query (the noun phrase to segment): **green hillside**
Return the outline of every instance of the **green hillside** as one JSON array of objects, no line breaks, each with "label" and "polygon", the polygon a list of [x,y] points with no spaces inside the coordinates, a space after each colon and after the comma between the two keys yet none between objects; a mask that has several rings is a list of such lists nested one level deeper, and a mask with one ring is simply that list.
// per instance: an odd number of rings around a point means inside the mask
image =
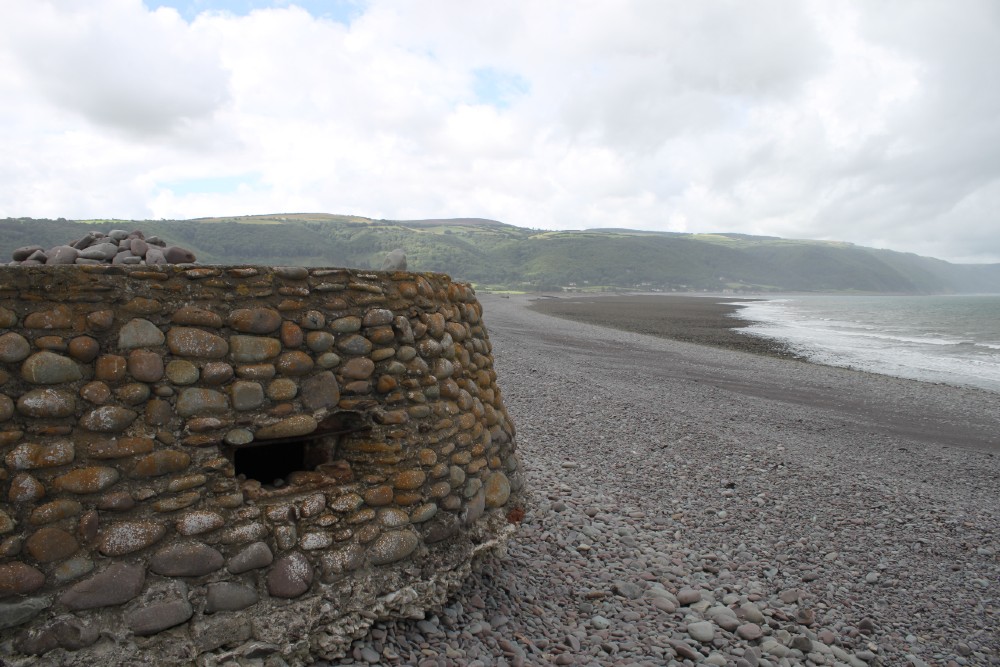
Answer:
[{"label": "green hillside", "polygon": [[0,256],[9,258],[14,248],[35,244],[47,247],[68,242],[92,230],[136,229],[193,250],[201,263],[330,266],[378,268],[385,253],[397,247],[405,249],[411,270],[445,272],[483,287],[533,290],[558,288],[771,291],[842,291],[916,293],[1000,292],[1000,265],[959,265],[915,255],[836,242],[793,240],[737,234],[687,234],[615,229],[572,231],[530,230],[490,220],[472,218],[395,221],[343,215],[298,213],[288,214],[155,221],[0,219]]}]

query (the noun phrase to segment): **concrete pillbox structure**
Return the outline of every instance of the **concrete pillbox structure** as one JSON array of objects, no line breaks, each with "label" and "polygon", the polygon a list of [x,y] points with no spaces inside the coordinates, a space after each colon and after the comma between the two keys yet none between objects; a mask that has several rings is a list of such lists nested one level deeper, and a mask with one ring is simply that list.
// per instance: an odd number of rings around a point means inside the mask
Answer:
[{"label": "concrete pillbox structure", "polygon": [[480,553],[502,547],[519,512],[522,476],[515,449],[514,429],[503,405],[480,306],[471,287],[439,274],[304,268],[88,265],[0,267],[0,657],[11,664],[105,665],[238,663],[278,654],[292,665],[338,656],[378,618],[418,615],[458,588]]}]

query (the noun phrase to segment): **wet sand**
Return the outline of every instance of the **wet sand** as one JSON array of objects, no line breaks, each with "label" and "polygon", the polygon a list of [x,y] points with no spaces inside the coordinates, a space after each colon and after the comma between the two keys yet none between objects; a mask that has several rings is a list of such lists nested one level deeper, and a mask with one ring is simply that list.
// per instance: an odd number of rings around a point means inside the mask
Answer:
[{"label": "wet sand", "polygon": [[661,294],[652,295],[566,296],[536,298],[531,301],[530,308],[545,314],[577,321],[676,340],[786,358],[796,356],[780,343],[740,333],[739,329],[748,326],[751,322],[739,318],[740,307],[735,304],[754,300],[734,297]]}]

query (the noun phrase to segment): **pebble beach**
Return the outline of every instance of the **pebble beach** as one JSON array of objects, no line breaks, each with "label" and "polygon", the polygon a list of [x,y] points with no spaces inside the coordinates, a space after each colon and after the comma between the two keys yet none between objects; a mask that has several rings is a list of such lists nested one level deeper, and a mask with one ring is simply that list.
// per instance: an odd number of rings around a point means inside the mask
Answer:
[{"label": "pebble beach", "polygon": [[[810,665],[959,665],[1000,665],[1000,396],[989,392],[906,380],[811,364],[733,337],[728,308],[666,299],[681,316],[671,339],[625,330],[625,323],[648,316],[650,303],[609,308],[598,300],[564,320],[534,310],[531,297],[481,295],[505,402],[517,428],[517,440],[532,495],[506,554],[489,557],[450,602],[420,618],[377,624],[344,659],[316,666],[354,664],[477,667],[531,665],[712,665],[735,667]],[[655,316],[669,321],[668,307]]]}]

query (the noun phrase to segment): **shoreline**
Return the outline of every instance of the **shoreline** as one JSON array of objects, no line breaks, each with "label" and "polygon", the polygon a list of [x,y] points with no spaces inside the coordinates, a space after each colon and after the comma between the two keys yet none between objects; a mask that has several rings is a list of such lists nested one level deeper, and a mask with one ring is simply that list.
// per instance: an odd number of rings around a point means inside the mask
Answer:
[{"label": "shoreline", "polygon": [[761,300],[747,297],[729,297],[716,295],[642,294],[641,295],[569,296],[530,298],[527,308],[555,317],[657,337],[786,359],[804,360],[781,342],[737,332],[754,323],[739,316],[741,309],[736,303]]}]

